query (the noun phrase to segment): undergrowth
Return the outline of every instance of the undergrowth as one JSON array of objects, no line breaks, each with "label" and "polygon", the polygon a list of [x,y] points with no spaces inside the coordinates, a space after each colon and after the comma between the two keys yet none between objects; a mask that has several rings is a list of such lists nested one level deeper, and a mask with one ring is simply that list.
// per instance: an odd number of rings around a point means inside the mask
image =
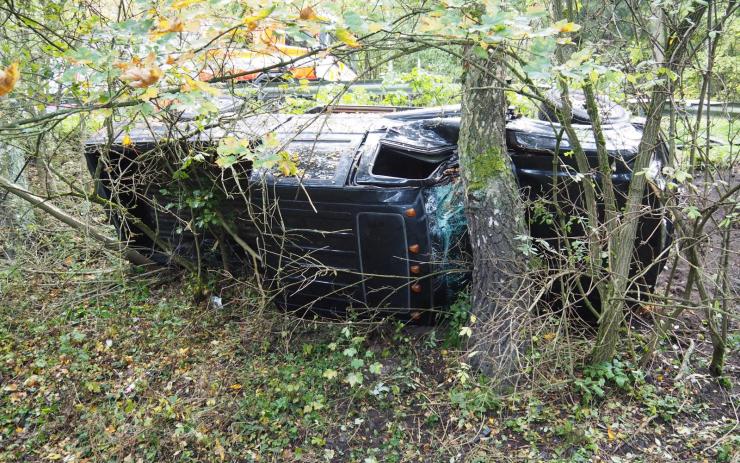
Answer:
[{"label": "undergrowth", "polygon": [[[664,459],[731,461],[737,453],[736,419],[722,390],[704,380],[673,383],[671,369],[644,372],[631,357],[569,375],[562,370],[548,373],[549,381],[536,380],[512,394],[498,395],[466,366],[460,330],[469,322],[464,296],[452,309],[447,320],[436,327],[409,326],[391,318],[378,323],[300,318],[258,305],[245,284],[235,284],[221,294],[225,306],[194,302],[188,278],[161,271],[139,275],[106,255],[81,253],[68,241],[55,263],[6,266],[0,274],[0,374],[0,461],[132,462],[271,461],[443,462],[454,461],[590,461],[608,454],[613,461],[657,461]],[[527,355],[535,357],[551,349],[557,338],[555,332],[541,335]]]}]

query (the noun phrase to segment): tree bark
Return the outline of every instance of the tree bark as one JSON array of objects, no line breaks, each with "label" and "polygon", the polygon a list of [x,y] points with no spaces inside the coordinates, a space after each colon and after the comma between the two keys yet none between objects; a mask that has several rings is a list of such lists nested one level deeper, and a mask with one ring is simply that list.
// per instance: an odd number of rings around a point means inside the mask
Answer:
[{"label": "tree bark", "polygon": [[[610,250],[610,266],[611,276],[606,299],[602,304],[602,311],[595,345],[592,352],[592,362],[596,364],[609,361],[614,357],[619,339],[619,329],[624,319],[624,299],[630,285],[629,273],[640,215],[647,182],[644,172],[648,167],[652,153],[659,142],[663,108],[667,99],[672,96],[673,87],[667,77],[657,83],[652,90],[641,141],[633,168],[633,174],[627,196],[627,200],[620,219],[619,230],[610,238],[615,247]],[[700,20],[706,11],[706,4],[700,4],[683,19],[664,45],[665,67],[678,74],[683,64],[683,56]]]},{"label": "tree bark", "polygon": [[505,113],[507,105],[503,90],[504,74],[499,55],[492,53],[487,60],[471,53],[467,56],[469,65],[464,80],[459,148],[460,163],[466,199],[466,212],[473,254],[473,272],[471,290],[472,335],[469,344],[471,363],[482,372],[504,383],[512,384],[516,378],[519,353],[522,345],[521,327],[527,312],[527,303],[523,293],[523,277],[526,267],[524,256],[518,249],[518,239],[526,234],[523,210],[511,159],[507,152],[505,138]]}]

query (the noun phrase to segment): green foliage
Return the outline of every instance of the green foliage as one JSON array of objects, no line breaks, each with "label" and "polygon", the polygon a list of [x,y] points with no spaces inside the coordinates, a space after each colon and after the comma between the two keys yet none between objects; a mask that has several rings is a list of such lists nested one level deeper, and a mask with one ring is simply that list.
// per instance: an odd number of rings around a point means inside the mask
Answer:
[{"label": "green foliage", "polygon": [[603,398],[606,393],[604,389],[607,385],[615,386],[628,392],[632,391],[635,384],[643,382],[643,374],[638,370],[632,369],[630,365],[615,358],[612,362],[606,362],[601,364],[586,366],[583,373],[583,378],[574,380],[574,385],[583,395],[583,399],[587,402],[597,398]]},{"label": "green foliage", "polygon": [[464,339],[461,333],[462,328],[469,325],[470,313],[470,297],[468,291],[462,291],[457,297],[456,301],[451,306],[451,307],[440,315],[441,323],[446,326],[445,337],[443,344],[444,348],[462,348]]},{"label": "green foliage", "polygon": [[[323,105],[330,104],[364,105],[411,106],[439,106],[459,103],[461,86],[455,81],[455,76],[435,74],[418,67],[413,67],[409,72],[398,74],[394,72],[388,72],[383,77],[382,84],[383,90],[376,94],[371,93],[362,87],[349,87],[339,84],[325,86],[319,90],[315,97],[316,103]],[[296,109],[311,107],[310,99],[303,99],[302,104],[294,99],[290,101]],[[400,85],[408,86],[410,90],[394,88]]]}]

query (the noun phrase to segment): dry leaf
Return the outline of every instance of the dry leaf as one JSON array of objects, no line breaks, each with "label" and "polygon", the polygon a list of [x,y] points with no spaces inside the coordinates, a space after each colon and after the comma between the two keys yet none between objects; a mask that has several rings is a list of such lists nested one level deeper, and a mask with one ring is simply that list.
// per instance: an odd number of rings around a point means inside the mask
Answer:
[{"label": "dry leaf", "polygon": [[311,6],[307,6],[302,9],[301,9],[299,17],[303,20],[316,20],[318,16],[317,16],[315,12]]},{"label": "dry leaf", "polygon": [[138,88],[146,88],[156,83],[161,77],[163,73],[159,67],[155,65],[144,67],[135,66],[129,67],[120,77],[121,80],[128,83],[131,87]]},{"label": "dry leaf", "polygon": [[18,63],[12,63],[4,71],[0,71],[0,96],[4,96],[11,92],[14,88],[19,79],[19,67]]}]

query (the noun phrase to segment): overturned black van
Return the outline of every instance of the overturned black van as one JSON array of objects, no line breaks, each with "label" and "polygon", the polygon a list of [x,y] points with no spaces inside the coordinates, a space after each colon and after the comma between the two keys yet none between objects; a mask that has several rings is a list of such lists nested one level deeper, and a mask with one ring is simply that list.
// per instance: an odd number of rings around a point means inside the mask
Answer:
[{"label": "overturned black van", "polygon": [[[337,313],[355,309],[377,308],[404,314],[415,314],[448,307],[469,279],[469,244],[456,154],[460,119],[459,106],[397,111],[392,108],[324,107],[303,115],[266,114],[237,117],[228,129],[193,130],[182,121],[175,125],[140,125],[110,142],[107,136],[94,137],[86,143],[86,163],[97,182],[98,194],[126,206],[128,216],[111,213],[122,239],[164,264],[171,257],[136,225],[141,222],[175,253],[211,265],[223,265],[232,271],[255,270],[265,288],[274,288],[275,303],[288,310],[308,309]],[[581,191],[567,138],[558,133],[558,125],[545,120],[510,116],[507,127],[507,143],[523,195],[531,200],[550,196],[554,178],[567,187],[558,195],[565,211],[577,206]],[[635,255],[635,271],[641,271],[644,285],[653,286],[663,263],[660,257],[670,242],[670,225],[646,193],[646,202],[653,210],[641,219]],[[298,173],[286,176],[244,158],[225,170],[215,164],[216,148],[225,136],[257,146],[267,137],[297,164]],[[640,126],[622,117],[606,121],[604,128],[608,150],[613,159],[613,185],[623,200],[632,175],[631,169],[642,134]],[[590,163],[597,166],[593,134],[586,122],[574,120]],[[657,146],[650,167],[655,184],[662,188],[661,171],[665,161],[665,147]],[[544,221],[530,220],[531,236],[552,241],[556,232]],[[210,227],[217,221],[228,227]]]}]

